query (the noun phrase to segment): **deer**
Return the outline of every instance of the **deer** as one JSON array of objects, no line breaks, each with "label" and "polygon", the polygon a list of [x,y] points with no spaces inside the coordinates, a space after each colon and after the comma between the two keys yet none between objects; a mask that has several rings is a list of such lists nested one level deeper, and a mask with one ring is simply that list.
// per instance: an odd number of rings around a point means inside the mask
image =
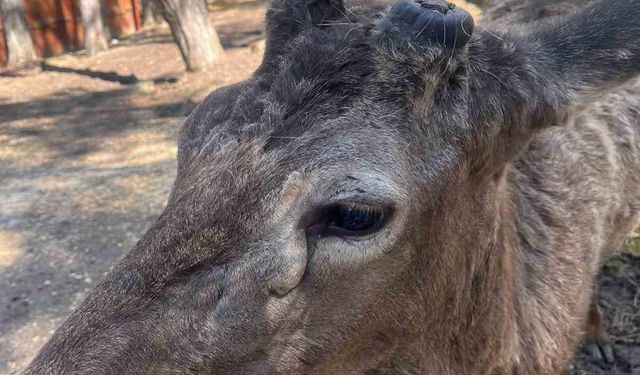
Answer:
[{"label": "deer", "polygon": [[266,47],[262,63],[248,80],[213,91],[186,119],[179,137],[177,175],[165,209],[133,248],[58,329],[23,374],[558,374],[565,370],[582,338],[603,361],[615,360],[598,311],[595,278],[604,262],[619,249],[640,218],[640,1],[610,0],[587,3],[566,14],[531,22],[477,25],[466,11],[440,0],[403,0],[393,3],[376,0],[275,0],[266,15]]}]

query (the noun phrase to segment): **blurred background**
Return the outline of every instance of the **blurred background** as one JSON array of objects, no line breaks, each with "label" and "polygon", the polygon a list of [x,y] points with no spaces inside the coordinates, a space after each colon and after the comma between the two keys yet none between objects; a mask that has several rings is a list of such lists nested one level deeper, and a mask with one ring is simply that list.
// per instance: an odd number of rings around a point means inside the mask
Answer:
[{"label": "blurred background", "polygon": [[[162,209],[176,172],[176,138],[184,118],[212,90],[247,78],[260,63],[264,47],[264,17],[269,2],[235,0],[0,0],[0,211],[0,374],[14,374],[24,367],[54,331],[100,279],[128,251]],[[601,300],[618,359],[612,368],[598,368],[579,350],[569,374],[640,374],[640,241],[631,239],[623,253],[608,264],[600,278]],[[464,1],[454,1],[480,19],[486,0]]]}]

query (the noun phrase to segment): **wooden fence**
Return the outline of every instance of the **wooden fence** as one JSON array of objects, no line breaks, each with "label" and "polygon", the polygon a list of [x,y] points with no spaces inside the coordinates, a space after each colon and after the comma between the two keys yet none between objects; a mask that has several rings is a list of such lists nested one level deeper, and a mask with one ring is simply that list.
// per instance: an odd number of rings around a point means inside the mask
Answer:
[{"label": "wooden fence", "polygon": [[[79,0],[22,0],[36,54],[42,57],[46,57],[80,49],[84,46],[84,30],[79,11]],[[104,11],[105,21],[112,38],[121,38],[131,34],[141,28],[140,14],[138,0],[101,0]],[[0,66],[5,66],[7,61],[7,50],[4,29],[0,18]]]}]

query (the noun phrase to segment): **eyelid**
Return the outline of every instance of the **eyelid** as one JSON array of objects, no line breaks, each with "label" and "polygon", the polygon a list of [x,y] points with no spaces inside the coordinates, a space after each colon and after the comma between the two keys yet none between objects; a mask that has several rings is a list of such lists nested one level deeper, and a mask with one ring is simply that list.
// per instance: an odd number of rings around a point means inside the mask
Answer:
[{"label": "eyelid", "polygon": [[371,227],[361,230],[353,231],[337,226],[330,225],[323,228],[325,236],[336,236],[344,238],[361,238],[380,231],[387,221],[383,212],[378,221],[374,223]]},{"label": "eyelid", "polygon": [[[318,206],[311,209],[306,213],[302,217],[299,224],[299,229],[310,230],[314,232],[319,232],[325,229],[329,235],[334,235],[344,237],[353,237],[362,236],[377,232],[389,222],[393,215],[394,209],[391,204],[380,201],[348,200],[339,200],[322,206]],[[373,209],[380,209],[382,213],[380,222],[369,230],[358,232],[353,232],[336,227],[332,227],[326,226],[323,220],[327,217],[331,210],[338,206],[347,206],[362,210]]]},{"label": "eyelid", "polygon": [[375,207],[377,203],[367,203],[361,200],[353,200],[341,199],[322,205],[317,205],[312,207],[303,214],[299,223],[298,228],[301,229],[305,229],[315,224],[330,211],[333,207],[341,205],[365,205],[368,207]]}]

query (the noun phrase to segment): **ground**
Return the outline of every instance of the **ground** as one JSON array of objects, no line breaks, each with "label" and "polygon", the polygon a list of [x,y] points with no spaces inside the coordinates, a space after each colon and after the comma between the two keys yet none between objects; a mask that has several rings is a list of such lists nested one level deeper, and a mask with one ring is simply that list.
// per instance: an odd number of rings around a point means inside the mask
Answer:
[{"label": "ground", "polygon": [[[176,137],[185,115],[212,90],[248,77],[259,63],[263,48],[263,19],[266,5],[251,3],[233,3],[220,6],[210,14],[226,49],[226,54],[212,71],[185,74],[178,50],[172,43],[169,31],[162,27],[147,30],[93,57],[76,54],[48,60],[44,71],[25,70],[0,74],[0,234],[0,374],[14,374],[24,367],[55,329],[103,276],[132,246],[162,209],[175,174]],[[601,299],[618,358],[615,367],[603,370],[580,352],[569,374],[640,374],[640,250],[630,252],[616,258],[607,265],[600,279]],[[132,73],[140,82],[132,84],[118,83],[130,81]]]},{"label": "ground", "polygon": [[604,368],[595,364],[582,350],[578,351],[575,363],[569,371],[569,375],[603,374],[640,374],[640,240],[636,239],[628,243],[624,252],[607,263],[599,276],[600,299],[599,303],[606,318],[608,332],[613,342],[613,346],[616,357],[614,366]]}]

